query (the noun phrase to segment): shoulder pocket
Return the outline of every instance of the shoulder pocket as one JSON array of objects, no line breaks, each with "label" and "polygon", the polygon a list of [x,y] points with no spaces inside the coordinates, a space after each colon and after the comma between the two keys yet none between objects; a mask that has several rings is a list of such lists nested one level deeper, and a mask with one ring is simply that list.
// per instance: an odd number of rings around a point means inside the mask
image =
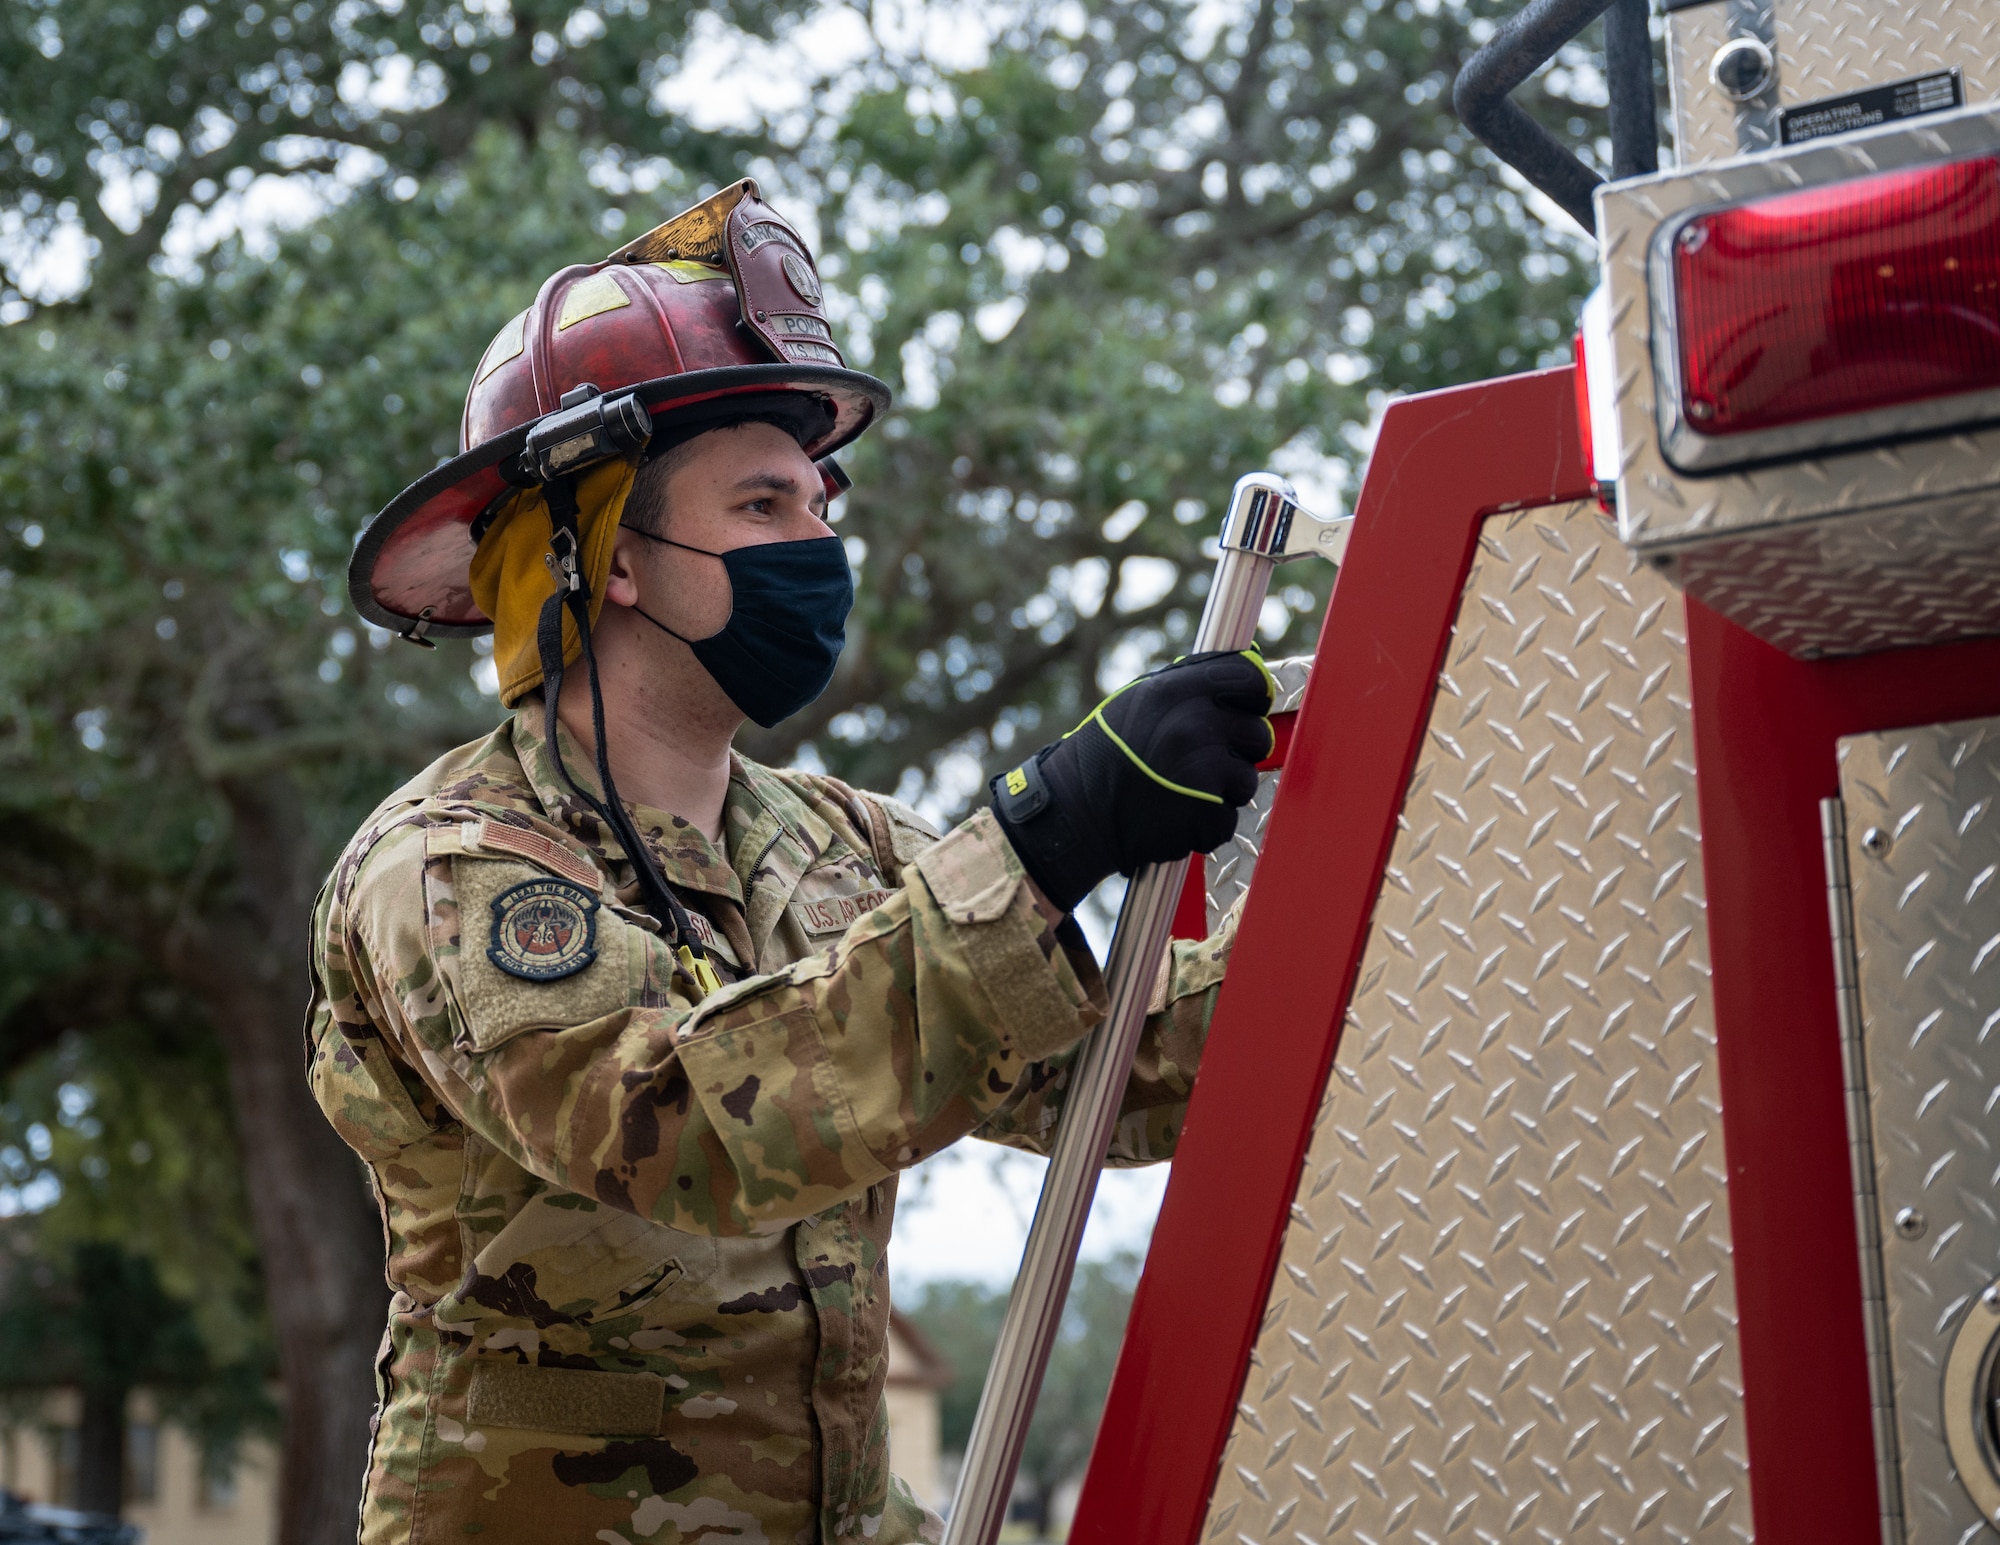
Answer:
[{"label": "shoulder pocket", "polygon": [[942,833],[929,821],[908,805],[892,797],[873,795],[889,822],[892,848],[897,859],[905,864],[911,862],[941,839]]},{"label": "shoulder pocket", "polygon": [[913,863],[950,922],[961,924],[990,923],[1004,916],[1012,906],[1025,874],[991,812],[981,810],[948,837],[926,849]]},{"label": "shoulder pocket", "polygon": [[628,975],[631,926],[580,884],[530,864],[460,855],[450,858],[459,921],[458,988],[464,1023],[459,1042],[474,1051],[490,1051],[525,1030],[585,1024],[625,1008],[633,1001]]},{"label": "shoulder pocket", "polygon": [[879,869],[892,885],[903,883],[902,870],[940,840],[941,833],[907,804],[887,796],[857,792],[855,798],[868,812],[870,842]]}]

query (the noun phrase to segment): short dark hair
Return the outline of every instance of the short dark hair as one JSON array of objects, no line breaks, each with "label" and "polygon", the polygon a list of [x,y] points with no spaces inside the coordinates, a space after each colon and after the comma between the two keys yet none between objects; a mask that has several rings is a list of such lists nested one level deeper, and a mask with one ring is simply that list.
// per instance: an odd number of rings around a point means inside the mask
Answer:
[{"label": "short dark hair", "polygon": [[664,537],[667,518],[666,485],[673,473],[686,463],[699,436],[671,446],[664,452],[644,462],[638,470],[622,516],[622,522],[648,535]]},{"label": "short dark hair", "polygon": [[666,485],[673,474],[691,458],[693,447],[709,434],[738,429],[750,424],[768,424],[789,434],[794,434],[794,425],[779,418],[753,415],[704,429],[696,434],[671,444],[664,450],[648,458],[639,469],[625,507],[623,522],[650,536],[665,536],[669,513],[666,497]]}]

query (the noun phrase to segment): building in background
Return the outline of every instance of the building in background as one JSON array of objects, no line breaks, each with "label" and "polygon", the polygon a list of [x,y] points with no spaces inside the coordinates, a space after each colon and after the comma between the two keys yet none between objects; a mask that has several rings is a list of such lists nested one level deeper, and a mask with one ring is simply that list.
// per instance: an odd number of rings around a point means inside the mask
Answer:
[{"label": "building in background", "polygon": [[[267,1441],[247,1440],[232,1471],[226,1476],[205,1474],[199,1447],[183,1429],[159,1421],[153,1398],[142,1390],[133,1397],[127,1443],[125,1520],[144,1528],[146,1545],[269,1545],[276,1539],[278,1454]],[[891,1312],[887,1390],[892,1462],[920,1499],[935,1508],[947,1501],[940,1464],[938,1391],[951,1379],[950,1368],[917,1328],[898,1312]],[[0,1427],[0,1487],[28,1501],[74,1505],[79,1401],[73,1390],[47,1394],[38,1413],[24,1418],[17,1406],[10,1424]]]},{"label": "building in background", "polygon": [[941,1463],[939,1391],[954,1377],[949,1364],[908,1317],[892,1308],[889,1330],[886,1390],[892,1466],[922,1502],[940,1511],[949,1499],[949,1487]]},{"label": "building in background", "polygon": [[[133,1396],[126,1452],[126,1521],[141,1526],[147,1545],[268,1545],[276,1539],[277,1451],[267,1441],[252,1439],[243,1444],[236,1464],[227,1475],[205,1474],[199,1447],[182,1429],[159,1421],[152,1397],[142,1390]],[[17,1496],[33,1502],[72,1505],[75,1497],[78,1399],[73,1391],[54,1391],[44,1399],[38,1417],[22,1420],[17,1406],[14,1423],[0,1429],[0,1486]]]}]

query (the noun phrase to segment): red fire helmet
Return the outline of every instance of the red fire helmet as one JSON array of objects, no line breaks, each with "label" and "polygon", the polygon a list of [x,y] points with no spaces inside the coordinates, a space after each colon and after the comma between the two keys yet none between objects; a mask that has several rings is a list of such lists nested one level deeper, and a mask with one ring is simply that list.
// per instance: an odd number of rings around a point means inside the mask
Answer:
[{"label": "red fire helmet", "polygon": [[804,241],[746,178],[666,222],[599,263],[566,267],[544,282],[532,305],[501,328],[474,372],[461,424],[460,453],[406,488],[367,524],[349,565],[349,594],[362,617],[411,639],[476,635],[493,625],[473,601],[468,578],[480,517],[511,492],[634,450],[662,431],[718,421],[777,399],[807,454],[818,461],[852,441],[890,405],[885,383],[847,368],[826,321],[816,264]]}]

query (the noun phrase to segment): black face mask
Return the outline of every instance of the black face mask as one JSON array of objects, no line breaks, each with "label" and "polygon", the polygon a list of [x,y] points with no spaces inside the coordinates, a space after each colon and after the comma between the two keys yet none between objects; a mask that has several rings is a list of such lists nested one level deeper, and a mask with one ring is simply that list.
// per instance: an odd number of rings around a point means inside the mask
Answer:
[{"label": "black face mask", "polygon": [[854,600],[852,578],[843,543],[836,536],[741,547],[717,553],[626,527],[649,540],[722,559],[731,584],[733,601],[731,615],[721,631],[701,640],[689,640],[635,605],[634,611],[686,645],[733,702],[751,720],[767,730],[816,700],[830,682],[844,639],[844,624]]}]

